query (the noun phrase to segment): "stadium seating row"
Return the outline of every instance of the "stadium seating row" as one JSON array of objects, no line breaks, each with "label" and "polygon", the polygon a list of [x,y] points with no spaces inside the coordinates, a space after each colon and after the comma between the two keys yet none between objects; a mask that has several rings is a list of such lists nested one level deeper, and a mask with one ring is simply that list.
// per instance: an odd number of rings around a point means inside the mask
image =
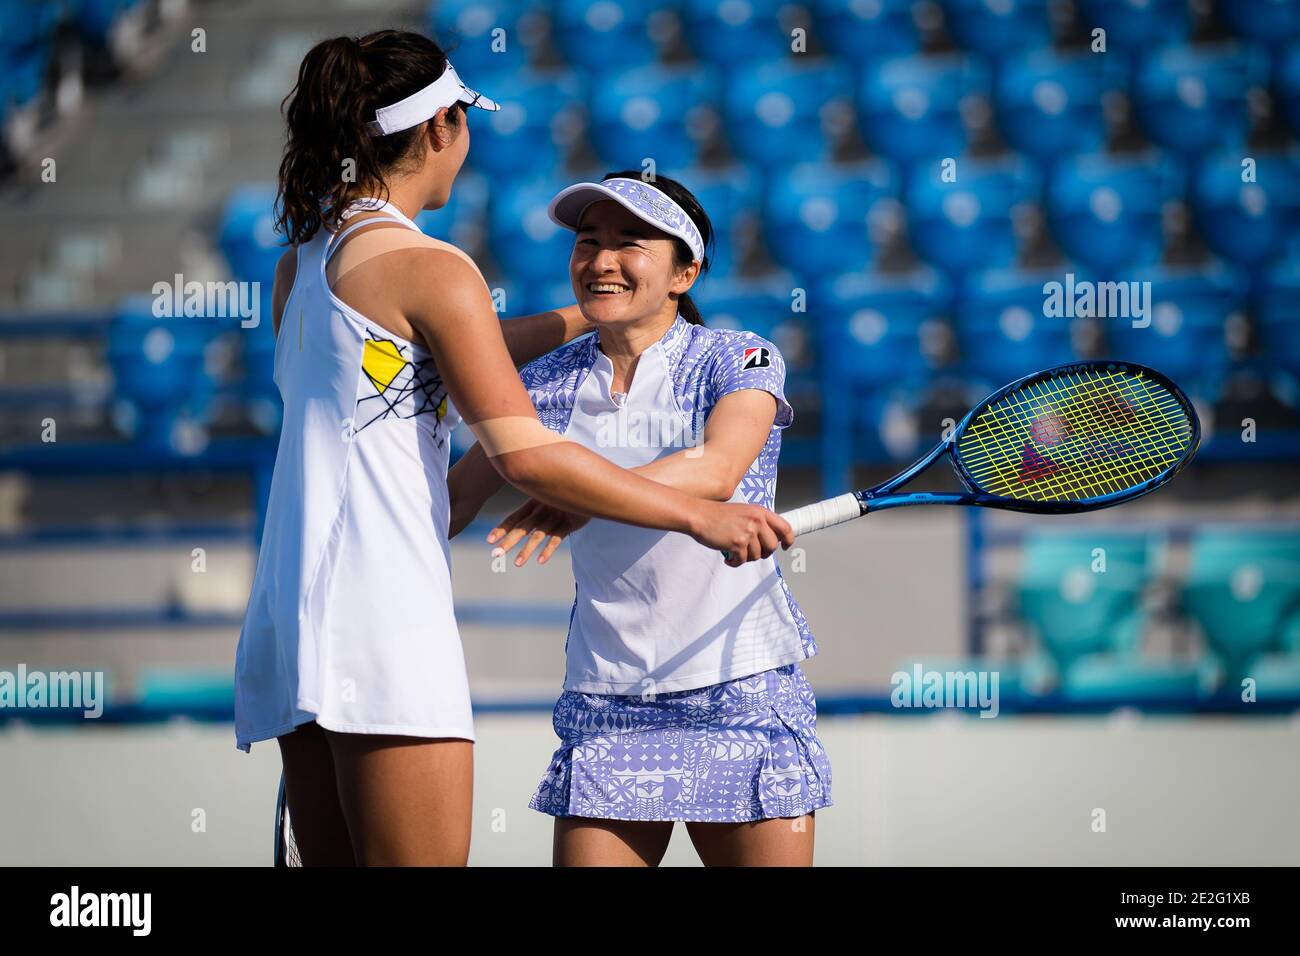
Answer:
[{"label": "stadium seating row", "polygon": [[[1251,92],[1270,86],[1293,131],[1300,131],[1300,44],[1272,61],[1262,48],[1216,45],[1167,48],[1153,53],[1136,69],[1104,55],[1043,49],[1008,56],[992,68],[962,54],[912,55],[864,65],[832,57],[783,56],[725,69],[717,64],[653,64],[607,72],[510,70],[495,60],[473,80],[506,107],[481,122],[486,139],[470,160],[489,173],[517,173],[562,164],[578,127],[572,119],[581,107],[589,113],[592,145],[605,163],[652,155],[665,168],[692,165],[706,151],[720,119],[726,145],[739,160],[764,168],[833,157],[850,145],[853,113],[865,144],[878,155],[904,167],[932,157],[959,155],[971,146],[971,99],[977,96],[990,101],[997,128],[1007,145],[1046,166],[1065,155],[1094,151],[1105,145],[1113,127],[1104,104],[1111,93],[1127,92],[1139,128],[1151,143],[1188,160],[1221,150],[1241,150],[1252,128]],[[525,142],[527,150],[505,148]]]},{"label": "stadium seating row", "polygon": [[[1074,704],[1136,702],[1184,709],[1212,699],[1246,699],[1264,704],[1300,701],[1300,535],[1215,524],[1198,529],[1176,547],[1164,534],[1111,531],[1030,533],[1019,545],[1019,569],[1011,577],[1007,618],[1028,640],[1015,657],[966,659],[956,669],[998,669],[1004,701],[1054,695]],[[221,717],[229,706],[230,674],[157,665],[137,673],[130,704],[146,711],[191,711]],[[1182,635],[1182,649],[1172,655],[1151,653],[1149,635],[1158,622]]]},{"label": "stadium seating row", "polygon": [[41,95],[50,83],[58,81],[57,47],[60,28],[85,50],[94,53],[108,50],[114,29],[130,14],[143,8],[145,0],[0,0],[0,156],[6,151],[11,156],[24,152],[31,140],[31,133],[39,121],[35,114],[40,107]]},{"label": "stadium seating row", "polygon": [[[1016,615],[1049,660],[1056,679],[1078,696],[1192,697],[1216,688],[1238,691],[1249,678],[1260,695],[1294,695],[1300,692],[1300,537],[1289,533],[1248,532],[1233,528],[1208,527],[1191,534],[1185,571],[1170,581],[1167,541],[1157,536],[1114,534],[1033,534],[1023,544],[1014,601]],[[1143,634],[1152,616],[1147,596],[1157,578],[1172,586],[1174,613],[1183,615],[1206,654],[1180,662],[1157,663],[1143,655]]]},{"label": "stadium seating row", "polygon": [[[429,4],[428,21],[436,36],[461,38],[458,58],[467,67],[488,67],[501,60],[520,66],[534,56],[548,25],[564,55],[573,65],[593,70],[652,62],[679,34],[692,56],[730,66],[790,50],[794,26],[811,25],[811,41],[834,54],[857,60],[918,52],[932,28],[926,5],[909,0],[808,0],[796,5],[777,0],[522,0],[436,0]],[[1073,28],[1087,38],[1095,28],[1106,30],[1107,46],[1126,56],[1189,40],[1194,22],[1186,0],[1080,0],[1072,23],[1054,23],[1050,0],[941,0],[942,18],[952,42],[960,48],[993,57],[1049,45],[1057,35]],[[1269,0],[1233,0],[1215,5],[1223,26],[1241,39],[1268,46],[1281,46],[1300,32],[1300,15],[1291,4]],[[806,10],[806,19],[793,15],[797,6]]]},{"label": "stadium seating row", "polygon": [[[1067,262],[1058,270],[1095,279],[1119,279],[1159,263],[1167,252],[1166,206],[1185,197],[1195,235],[1214,255],[1253,271],[1253,294],[1264,297],[1277,278],[1268,278],[1268,266],[1284,274],[1300,252],[1295,225],[1300,221],[1300,153],[1258,156],[1251,181],[1243,182],[1241,162],[1229,156],[1203,165],[1187,184],[1179,166],[1166,156],[1089,154],[1064,160],[1043,182],[1020,161],[957,158],[955,183],[940,164],[929,164],[901,185],[883,164],[870,161],[848,164],[802,163],[764,175],[747,168],[659,170],[687,182],[708,212],[717,234],[711,275],[751,272],[740,260],[755,229],[772,261],[808,281],[877,266],[893,235],[906,236],[912,253],[957,281],[975,272],[1013,267],[1024,258],[1023,219],[1035,207]],[[474,251],[484,244],[506,277],[537,289],[563,275],[570,244],[568,235],[549,221],[544,211],[551,196],[578,175],[494,179],[491,195],[483,178],[461,175],[447,207],[421,219],[427,231]],[[269,190],[252,188],[234,193],[227,205],[221,240],[236,275],[247,279],[269,277],[279,249],[270,231]]]}]

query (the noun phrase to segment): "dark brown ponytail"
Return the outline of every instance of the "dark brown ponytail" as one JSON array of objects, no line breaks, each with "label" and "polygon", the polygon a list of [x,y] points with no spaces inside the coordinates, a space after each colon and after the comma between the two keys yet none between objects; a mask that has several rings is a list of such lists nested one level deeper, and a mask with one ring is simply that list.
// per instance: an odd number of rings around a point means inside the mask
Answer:
[{"label": "dark brown ponytail", "polygon": [[[358,37],[338,37],[319,42],[304,56],[294,88],[284,102],[288,138],[280,167],[275,226],[294,245],[309,241],[321,227],[336,228],[344,208],[354,199],[369,196],[387,197],[386,179],[413,151],[426,125],[383,136],[372,136],[364,129],[378,108],[395,103],[435,81],[446,69],[447,57],[437,43],[417,33],[387,30]],[[459,123],[464,108],[458,105],[447,113],[449,123]]]},{"label": "dark brown ponytail", "polygon": [[[710,220],[696,197],[678,181],[659,175],[649,180],[639,170],[625,170],[605,174],[604,179],[615,178],[640,179],[650,183],[673,199],[688,215],[699,230],[706,252],[701,264],[701,277],[707,272],[711,261],[709,251],[713,245],[713,228]],[[693,325],[703,325],[703,320],[689,293],[679,295],[678,310],[684,319]],[[694,254],[685,241],[674,237],[674,267],[679,270],[686,268],[694,260]]]}]

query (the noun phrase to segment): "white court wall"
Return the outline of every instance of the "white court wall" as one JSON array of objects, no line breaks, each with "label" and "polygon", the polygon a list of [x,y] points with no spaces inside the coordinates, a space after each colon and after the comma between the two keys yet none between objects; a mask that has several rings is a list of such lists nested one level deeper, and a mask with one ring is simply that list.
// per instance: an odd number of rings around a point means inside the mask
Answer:
[{"label": "white court wall", "polygon": [[[825,717],[818,726],[833,762],[835,806],[817,814],[819,865],[931,864],[1300,865],[1300,720],[1000,717],[992,720],[949,715],[913,717]],[[250,756],[235,750],[230,726],[173,723],[168,725],[37,730],[14,724],[0,729],[0,865],[257,865],[269,862],[279,760],[275,746],[258,745]],[[545,714],[489,715],[478,718],[473,865],[546,865],[550,856],[551,820],[525,807],[555,743]],[[693,865],[695,856],[680,827],[665,863]],[[1095,809],[1106,811],[1106,833],[1092,831]],[[201,809],[205,832],[193,825]]]}]

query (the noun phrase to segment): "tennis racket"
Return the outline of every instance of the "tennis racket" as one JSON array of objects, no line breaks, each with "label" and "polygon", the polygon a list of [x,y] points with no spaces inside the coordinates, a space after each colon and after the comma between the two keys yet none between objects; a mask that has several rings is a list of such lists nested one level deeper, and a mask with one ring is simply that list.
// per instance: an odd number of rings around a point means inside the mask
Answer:
[{"label": "tennis racket", "polygon": [[294,838],[288,808],[283,774],[280,781],[276,807],[275,832],[275,845],[273,863],[274,867],[301,867],[303,863]]},{"label": "tennis racket", "polygon": [[[1101,509],[1136,499],[1166,484],[1191,460],[1200,442],[1200,425],[1190,401],[1174,383],[1156,371],[1135,364],[1112,361],[1095,361],[1060,366],[1028,375],[993,393],[966,414],[949,436],[913,465],[881,484],[795,509],[782,515],[799,536],[882,510],[913,505],[969,505],[1043,514],[1073,513]],[[899,493],[898,489],[946,455],[966,491],[954,493],[917,492]]]}]

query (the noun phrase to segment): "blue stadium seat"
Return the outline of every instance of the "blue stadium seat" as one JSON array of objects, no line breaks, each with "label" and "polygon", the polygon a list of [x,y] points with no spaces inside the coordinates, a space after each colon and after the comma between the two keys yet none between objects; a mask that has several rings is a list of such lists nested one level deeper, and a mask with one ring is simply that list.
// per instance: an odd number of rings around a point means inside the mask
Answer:
[{"label": "blue stadium seat", "polygon": [[1121,51],[1127,54],[1144,53],[1164,45],[1185,40],[1191,35],[1191,24],[1189,6],[1186,0],[1079,0],[1079,22],[1089,37],[1095,28],[1105,29],[1107,50]]},{"label": "blue stadium seat", "polygon": [[1250,267],[1261,266],[1277,257],[1300,226],[1300,164],[1294,156],[1256,155],[1255,182],[1243,182],[1242,155],[1228,153],[1204,161],[1191,178],[1189,202],[1198,230],[1211,250],[1228,260]]},{"label": "blue stadium seat", "polygon": [[928,262],[953,274],[1012,264],[1016,258],[1018,245],[1013,222],[1014,208],[1037,192],[1037,179],[1024,163],[1017,161],[988,161],[970,158],[958,158],[954,182],[943,181],[945,172],[939,163],[929,162],[911,177],[904,191],[910,243],[917,253]]},{"label": "blue stadium seat", "polygon": [[1216,148],[1240,145],[1245,142],[1250,125],[1247,97],[1252,88],[1262,86],[1266,80],[1266,62],[1257,50],[1236,48],[1169,47],[1144,58],[1137,68],[1131,91],[1136,116],[1143,130],[1155,143],[1174,152],[1194,157]]},{"label": "blue stadium seat", "polygon": [[910,389],[919,386],[927,376],[930,364],[922,343],[926,324],[940,322],[949,305],[951,292],[947,282],[931,270],[920,270],[903,276],[859,271],[836,276],[817,289],[809,305],[810,323],[817,331],[819,353],[828,392],[856,383]]},{"label": "blue stadium seat", "polygon": [[648,64],[657,59],[658,43],[652,25],[662,11],[655,0],[558,0],[552,15],[554,22],[552,34],[566,59],[573,65],[589,71],[604,71]]},{"label": "blue stadium seat", "polygon": [[582,106],[583,86],[573,72],[550,73],[522,70],[485,80],[478,88],[501,104],[501,109],[493,112],[469,111],[473,146],[468,155],[470,165],[494,177],[547,174],[559,168],[575,139],[579,112]]},{"label": "blue stadium seat", "polygon": [[1047,272],[1032,272],[1016,269],[996,269],[976,274],[958,291],[954,319],[962,367],[989,390],[1005,385],[1032,371],[1072,361],[1078,357],[1072,347],[1071,320],[1065,317],[1047,317],[1044,313],[1044,284],[1061,279],[1064,268]]},{"label": "blue stadium seat", "polygon": [[1252,303],[1260,341],[1260,351],[1274,367],[1300,380],[1300,334],[1296,334],[1300,323],[1300,255],[1282,261],[1257,275],[1252,293]]},{"label": "blue stadium seat", "polygon": [[1183,593],[1183,607],[1202,633],[1206,642],[1221,664],[1229,687],[1250,674],[1250,663],[1261,654],[1282,650],[1282,634],[1300,599],[1300,536],[1290,533],[1240,531],[1232,529],[1208,529],[1195,532],[1190,543],[1190,565]]},{"label": "blue stadium seat", "polygon": [[449,50],[449,58],[470,86],[499,101],[495,86],[487,84],[484,75],[522,68],[530,62],[539,34],[541,4],[517,0],[435,0],[429,4],[427,18],[433,36]]},{"label": "blue stadium seat", "polygon": [[852,95],[852,77],[844,63],[825,59],[772,60],[736,70],[730,77],[724,100],[724,122],[730,145],[740,157],[762,168],[828,158],[837,132],[833,127],[842,116],[847,121]]},{"label": "blue stadium seat", "polygon": [[4,124],[10,111],[26,107],[36,99],[44,84],[51,57],[54,31],[62,12],[59,4],[32,2],[28,0],[8,0],[0,5],[0,127]]},{"label": "blue stadium seat", "polygon": [[234,276],[241,281],[273,282],[276,264],[286,248],[282,243],[282,237],[275,231],[274,216],[275,187],[267,185],[247,185],[237,187],[230,192],[223,209],[218,242]]},{"label": "blue stadium seat", "polygon": [[1064,673],[1077,660],[1093,654],[1132,654],[1139,648],[1146,619],[1141,599],[1154,570],[1162,562],[1161,543],[1144,536],[1091,531],[1074,533],[1036,532],[1026,537],[1021,554],[1021,568],[1016,587],[1019,613],[1025,624]]},{"label": "blue stadium seat", "polygon": [[1049,47],[1053,38],[1046,0],[941,0],[947,27],[959,47],[991,56],[1002,57],[1015,50]]},{"label": "blue stadium seat", "polygon": [[808,276],[831,275],[865,268],[875,257],[868,224],[881,202],[892,202],[898,194],[893,175],[884,162],[872,161],[845,166],[817,163],[799,164],[777,174],[768,190],[764,221],[765,242],[775,260],[799,274]]},{"label": "blue stadium seat", "polygon": [[727,277],[739,268],[744,237],[757,228],[761,197],[761,180],[750,166],[736,166],[683,170],[680,175],[669,172],[694,194],[709,217],[714,229],[714,243],[710,261],[709,277]]},{"label": "blue stadium seat", "polygon": [[499,184],[493,191],[489,208],[489,227],[488,244],[494,258],[508,274],[522,283],[551,282],[568,275],[568,263],[573,246],[573,233],[554,224],[547,215],[547,207],[552,197],[561,189],[570,184],[567,179],[541,177],[517,184]]},{"label": "blue stadium seat", "polygon": [[1107,91],[1123,82],[1105,67],[1110,61],[1089,53],[1060,54],[1050,50],[1040,50],[999,60],[994,68],[993,101],[999,127],[1008,144],[1043,161],[1049,161],[1061,155],[1095,151],[1105,146],[1106,132],[1102,101]]},{"label": "blue stadium seat", "polygon": [[1223,0],[1216,5],[1216,12],[1231,31],[1244,39],[1269,46],[1285,44],[1300,35],[1300,6],[1292,0]]},{"label": "blue stadium seat", "polygon": [[782,273],[753,278],[725,278],[706,275],[690,293],[708,327],[751,331],[776,344],[786,362],[788,375],[806,369],[811,361],[811,345],[804,320],[807,315],[792,312],[792,289],[797,284],[792,276]]},{"label": "blue stadium seat", "polygon": [[208,372],[205,352],[222,327],[219,322],[203,317],[155,317],[153,297],[144,295],[123,300],[109,329],[106,346],[108,364],[114,379],[114,419],[141,444],[157,445],[169,450],[178,450],[188,422],[201,422],[207,414],[216,386]]},{"label": "blue stadium seat", "polygon": [[868,60],[916,53],[920,47],[920,37],[913,13],[913,0],[810,0],[816,36],[822,45],[839,57]]},{"label": "blue stadium seat", "polygon": [[593,145],[604,163],[615,168],[639,167],[645,158],[652,158],[663,171],[695,164],[708,126],[706,112],[721,101],[721,81],[714,71],[698,66],[651,66],[615,73],[608,81],[595,83],[591,100],[590,134]]},{"label": "blue stadium seat", "polygon": [[1045,195],[1047,221],[1055,239],[1067,255],[1100,272],[1107,273],[1157,261],[1163,250],[1162,212],[1165,201],[1180,192],[1177,172],[1169,162],[1146,155],[1132,158],[1109,157],[1100,153],[1066,159],[1050,172]]},{"label": "blue stadium seat", "polygon": [[274,379],[274,371],[276,338],[269,321],[255,328],[239,330],[242,347],[243,379],[240,392],[249,421],[258,432],[267,435],[275,435],[280,427],[283,415],[283,405],[279,391]]},{"label": "blue stadium seat", "polygon": [[41,91],[49,59],[48,48],[34,46],[21,51],[12,51],[10,56],[0,61],[0,119],[12,111],[28,106],[35,100]]},{"label": "blue stadium seat", "polygon": [[0,50],[12,51],[47,44],[60,15],[60,5],[39,0],[4,0],[0,5]]},{"label": "blue stadium seat", "polygon": [[1280,104],[1282,112],[1286,117],[1293,133],[1300,135],[1300,44],[1290,44],[1286,49],[1278,53],[1275,59],[1274,78],[1274,86],[1275,100]]},{"label": "blue stadium seat", "polygon": [[1122,275],[1124,280],[1150,283],[1149,325],[1135,328],[1136,317],[1109,318],[1103,323],[1109,348],[1106,353],[1115,358],[1157,368],[1194,394],[1212,394],[1230,364],[1226,335],[1228,320],[1235,315],[1245,318],[1247,284],[1242,276],[1229,269],[1154,266]]},{"label": "blue stadium seat", "polygon": [[[82,36],[87,42],[100,47],[106,47],[111,30],[121,16],[141,4],[142,0],[81,0],[71,8],[76,15],[79,29]],[[38,6],[57,7],[53,4],[45,3]]]},{"label": "blue stadium seat", "polygon": [[851,465],[864,451],[883,452],[886,447],[882,430],[887,403],[899,398],[914,398],[926,386],[932,362],[928,343],[943,326],[943,316],[951,302],[951,287],[943,276],[928,268],[900,276],[869,272],[848,272],[819,286],[809,304],[809,325],[815,335],[822,395],[822,438],[820,459],[823,487],[828,494],[849,486]]},{"label": "blue stadium seat", "polygon": [[960,108],[964,96],[987,89],[987,71],[974,61],[964,56],[918,56],[892,58],[877,64],[869,64],[864,71],[859,89],[859,124],[867,144],[878,153],[903,164],[961,154],[965,149],[967,139]]},{"label": "blue stadium seat", "polygon": [[685,36],[688,44],[701,60],[726,66],[733,66],[780,56],[790,51],[792,39],[783,29],[778,15],[784,4],[783,0],[684,0],[682,7]]},{"label": "blue stadium seat", "polygon": [[574,304],[575,295],[566,270],[552,281],[535,283],[530,286],[524,302],[526,313],[541,312]]},{"label": "blue stadium seat", "polygon": [[421,211],[414,220],[424,234],[452,243],[464,251],[472,253],[482,245],[484,233],[489,193],[489,181],[483,174],[469,170],[462,170],[457,176],[446,204],[439,209]]}]

